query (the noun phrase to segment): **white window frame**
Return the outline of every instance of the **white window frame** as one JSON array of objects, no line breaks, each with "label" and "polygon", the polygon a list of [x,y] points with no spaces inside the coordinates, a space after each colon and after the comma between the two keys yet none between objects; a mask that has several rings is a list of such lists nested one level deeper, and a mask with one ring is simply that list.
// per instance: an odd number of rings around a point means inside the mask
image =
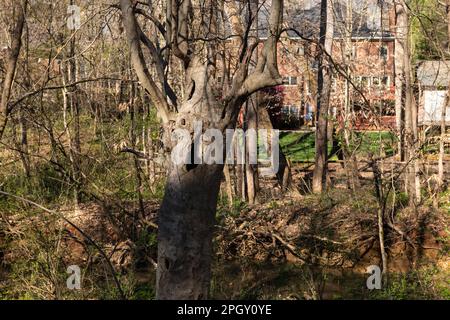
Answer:
[{"label": "white window frame", "polygon": [[[297,86],[298,84],[299,77],[295,76],[283,76],[283,85],[286,86]],[[284,81],[287,77],[287,83],[284,83]],[[296,83],[293,83],[293,79],[296,79]]]}]

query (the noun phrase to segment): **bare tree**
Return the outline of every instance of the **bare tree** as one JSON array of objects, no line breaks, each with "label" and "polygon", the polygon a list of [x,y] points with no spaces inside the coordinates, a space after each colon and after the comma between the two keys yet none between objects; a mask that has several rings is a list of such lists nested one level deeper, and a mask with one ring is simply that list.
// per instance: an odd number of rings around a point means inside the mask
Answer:
[{"label": "bare tree", "polygon": [[330,97],[332,81],[332,74],[330,66],[328,62],[328,58],[331,54],[332,50],[334,32],[333,21],[333,1],[321,0],[320,38],[319,41],[324,52],[321,53],[321,57],[319,61],[318,84],[319,98],[316,115],[317,115],[316,129],[315,156],[315,163],[313,181],[313,193],[321,193],[326,185],[327,168],[328,158],[328,124]]},{"label": "bare tree", "polygon": [[410,198],[410,203],[412,204],[420,202],[420,183],[417,182],[418,177],[417,170],[418,172],[417,153],[418,132],[417,123],[417,109],[413,89],[412,64],[410,33],[411,25],[410,16],[410,11],[405,1],[402,1],[403,10],[405,15],[405,25],[406,29],[405,34],[405,42],[403,58],[403,70],[405,90],[404,109],[404,129],[405,151],[405,159],[408,165],[406,171],[405,184],[406,190]]},{"label": "bare tree", "polygon": [[10,32],[11,44],[10,48],[7,49],[7,56],[5,69],[6,69],[5,77],[3,81],[2,95],[0,101],[0,140],[2,139],[9,115],[11,111],[9,105],[18,60],[22,45],[22,36],[25,23],[25,19],[28,2],[29,1],[26,0],[22,1],[14,1],[12,8],[12,13],[15,18],[15,26],[12,27]]},{"label": "bare tree", "polygon": [[[450,82],[448,90],[447,95],[441,110],[441,133],[439,147],[438,173],[438,178],[439,186],[441,189],[443,184],[444,178],[444,164],[445,144],[446,124],[447,108],[449,104],[450,100]],[[448,47],[447,49],[450,54],[450,0],[447,0],[446,5],[447,20],[448,30]]]},{"label": "bare tree", "polygon": [[405,87],[404,60],[405,48],[408,28],[407,23],[407,16],[406,9],[402,1],[396,1],[395,5],[396,25],[395,36],[395,109],[397,132],[399,138],[398,145],[398,153],[402,161],[404,161],[404,156],[403,121],[403,113],[404,109],[403,107]]},{"label": "bare tree", "polygon": [[[147,47],[158,67],[166,66],[169,60],[142,31],[136,17],[137,7],[129,0],[121,0],[121,10],[133,66],[142,85],[149,95],[161,118],[167,137],[176,129],[187,129],[194,137],[194,122],[202,120],[204,130],[212,128],[224,131],[235,126],[239,111],[245,101],[254,93],[264,88],[280,84],[281,80],[277,67],[277,44],[280,36],[283,8],[283,0],[272,0],[269,11],[267,37],[263,44],[257,63],[252,72],[249,69],[252,55],[258,48],[261,41],[248,33],[253,23],[244,23],[237,6],[237,2],[231,1],[224,2],[212,0],[201,2],[186,0],[180,2],[168,0],[164,3],[166,7],[166,15],[160,29],[167,41],[166,48],[181,64],[184,82],[181,102],[175,103],[166,97],[149,72],[144,56],[141,43]],[[223,164],[201,164],[177,165],[171,162],[163,201],[159,214],[157,289],[157,299],[207,299],[211,273],[212,241],[216,209],[220,184],[223,172]],[[223,40],[218,17],[226,13],[231,23],[234,35],[229,45],[237,44],[239,49],[235,71],[226,92],[217,92],[218,86],[217,75],[221,69],[216,60],[218,49],[228,44]],[[165,142],[165,147],[169,152],[174,146],[168,137]],[[202,18],[195,21],[194,16]],[[147,16],[152,17],[151,11]]]}]

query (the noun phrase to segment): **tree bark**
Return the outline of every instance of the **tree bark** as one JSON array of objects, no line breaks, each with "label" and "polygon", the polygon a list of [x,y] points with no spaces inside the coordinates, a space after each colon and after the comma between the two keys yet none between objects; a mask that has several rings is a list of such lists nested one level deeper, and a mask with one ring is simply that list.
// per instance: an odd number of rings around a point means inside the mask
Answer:
[{"label": "tree bark", "polygon": [[405,86],[404,59],[406,40],[408,27],[407,24],[407,14],[402,2],[395,3],[396,23],[395,50],[394,56],[395,62],[395,104],[396,126],[398,141],[398,154],[401,161],[405,160],[404,146],[405,142],[404,133],[404,125],[403,120],[404,110],[403,106],[404,100]]},{"label": "tree bark", "polygon": [[439,143],[439,148],[438,171],[438,177],[439,191],[442,191],[442,187],[444,184],[444,164],[445,146],[446,124],[446,110],[449,104],[450,100],[450,82],[449,84],[449,88],[441,110],[440,138]]},{"label": "tree bark", "polygon": [[11,111],[8,105],[10,98],[16,71],[17,63],[22,45],[22,36],[25,23],[25,18],[28,1],[24,0],[23,2],[15,1],[14,10],[17,15],[16,25],[15,26],[10,34],[11,40],[11,48],[8,49],[5,67],[6,73],[3,82],[2,93],[0,101],[0,142],[2,138],[8,121],[9,115]]},{"label": "tree bark", "polygon": [[171,167],[166,188],[166,193],[159,214],[157,288],[156,299],[171,299],[192,300],[208,298],[209,286],[211,276],[212,240],[214,229],[216,208],[223,166],[219,165],[201,165],[188,172],[180,172],[180,167]]},{"label": "tree bark", "polygon": [[410,204],[414,205],[420,202],[420,183],[418,183],[417,175],[418,167],[416,150],[417,138],[417,112],[414,97],[411,69],[410,30],[410,23],[408,7],[403,3],[406,19],[406,36],[403,60],[403,71],[405,79],[405,128],[404,132],[405,136],[405,156],[407,163],[405,183],[406,181],[406,190],[409,196]]},{"label": "tree bark", "polygon": [[[444,165],[445,145],[444,141],[446,132],[446,124],[447,108],[449,104],[450,100],[450,81],[449,86],[444,104],[441,111],[441,126],[439,150],[438,169],[438,178],[439,188],[441,192],[444,183]],[[447,50],[450,54],[450,0],[447,0],[447,4],[446,9],[447,13],[448,41],[448,46]]]},{"label": "tree bark", "polygon": [[225,165],[224,168],[225,186],[228,199],[228,203],[229,209],[232,209],[233,207],[233,189],[230,171],[230,169],[228,165]]},{"label": "tree bark", "polygon": [[[246,189],[246,193],[248,202],[252,205],[257,202],[258,184],[258,164],[253,164],[249,163],[250,157],[249,152],[251,152],[252,145],[257,144],[258,135],[257,131],[258,127],[258,117],[256,97],[252,97],[247,101],[245,113],[246,122],[245,125],[246,130],[256,130],[256,137],[248,137],[246,140],[246,154],[247,160],[245,166]],[[252,141],[252,138],[256,138],[256,141]]]},{"label": "tree bark", "polygon": [[328,156],[328,126],[329,106],[332,80],[332,76],[330,68],[327,62],[328,58],[327,54],[331,54],[332,50],[333,36],[334,31],[333,24],[333,13],[331,1],[322,0],[321,7],[320,43],[323,51],[319,63],[318,85],[319,95],[319,101],[317,107],[316,115],[317,119],[316,124],[315,149],[315,164],[313,176],[313,193],[321,193],[326,187]]},{"label": "tree bark", "polygon": [[[81,151],[80,128],[80,107],[79,96],[77,86],[72,86],[69,88],[65,87],[63,90],[64,98],[65,115],[69,111],[71,118],[69,122],[66,122],[69,142],[69,154],[72,170],[74,204],[75,210],[78,210],[80,200],[80,193],[82,176],[81,169]],[[77,74],[78,70],[76,54],[76,35],[74,34],[70,41],[68,51],[66,73],[66,79],[63,79],[64,85],[67,83],[75,83],[77,80]],[[74,4],[74,0],[69,0],[70,5]]]},{"label": "tree bark", "polygon": [[[240,59],[229,89],[219,98],[213,94],[217,87],[215,78],[215,41],[199,42],[190,38],[189,27],[192,10],[199,10],[191,5],[190,1],[184,1],[180,4],[171,0],[167,0],[167,5],[172,6],[167,17],[166,29],[171,31],[169,47],[171,51],[180,61],[183,69],[184,89],[181,95],[183,100],[176,112],[172,112],[168,102],[160,88],[156,84],[147,68],[141,46],[141,41],[150,45],[151,41],[141,31],[134,14],[134,8],[131,0],[121,0],[121,11],[131,56],[131,60],[140,82],[157,109],[164,126],[165,136],[164,146],[167,152],[173,151],[172,133],[177,129],[189,130],[191,138],[196,139],[194,124],[197,120],[203,123],[203,130],[217,129],[224,133],[226,129],[231,129],[235,127],[240,109],[247,99],[259,90],[280,84],[282,80],[277,68],[277,45],[281,31],[283,8],[283,0],[272,0],[268,24],[270,29],[254,71],[250,73],[250,61],[259,42],[252,38],[240,38],[245,42],[241,47]],[[157,284],[156,299],[207,299],[211,274],[212,240],[216,208],[223,171],[223,164],[191,164],[177,165],[171,161],[164,197],[159,215]],[[204,12],[206,20],[211,19],[210,23],[202,24],[199,31],[204,30],[204,36],[214,38],[215,4],[207,2],[211,16]],[[236,17],[237,23],[241,24],[240,17]]]}]

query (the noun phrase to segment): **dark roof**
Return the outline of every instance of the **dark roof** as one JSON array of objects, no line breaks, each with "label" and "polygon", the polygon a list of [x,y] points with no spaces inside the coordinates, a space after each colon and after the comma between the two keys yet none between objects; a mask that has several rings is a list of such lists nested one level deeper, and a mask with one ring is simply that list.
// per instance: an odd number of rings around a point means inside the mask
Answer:
[{"label": "dark roof", "polygon": [[[376,38],[390,38],[394,36],[389,30],[390,26],[382,24],[382,15],[387,15],[390,7],[389,0],[366,0],[366,6],[360,6],[364,0],[354,0],[355,6],[352,11],[353,24],[352,37],[369,39]],[[312,6],[306,9],[298,1],[291,5],[286,7],[284,17],[285,24],[288,29],[296,29],[304,38],[318,38],[320,27],[320,18],[321,12],[320,1],[314,0],[309,0]],[[334,14],[335,18],[334,33],[335,38],[341,38],[345,33],[347,11],[346,0],[334,1]],[[267,26],[270,3],[260,9],[258,20],[259,28],[259,34],[262,38],[267,34],[268,30]],[[289,37],[299,37],[295,31],[290,30],[287,32]],[[379,3],[384,3],[381,7]]]}]

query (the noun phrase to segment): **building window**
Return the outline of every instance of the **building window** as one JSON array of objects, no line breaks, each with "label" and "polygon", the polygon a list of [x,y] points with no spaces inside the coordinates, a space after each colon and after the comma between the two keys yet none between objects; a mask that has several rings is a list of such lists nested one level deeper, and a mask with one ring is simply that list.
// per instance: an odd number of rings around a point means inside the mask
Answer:
[{"label": "building window", "polygon": [[298,119],[300,115],[300,109],[298,106],[292,105],[284,105],[281,110],[281,114],[286,117]]},{"label": "building window", "polygon": [[291,85],[297,85],[298,83],[298,78],[296,77],[291,77],[290,82]]},{"label": "building window", "polygon": [[380,87],[381,85],[382,80],[381,79],[380,77],[372,77],[372,85],[375,87]]},{"label": "building window", "polygon": [[390,84],[390,77],[388,76],[384,76],[380,77],[372,77],[372,83],[371,83],[373,87],[384,88],[389,88]]},{"label": "building window", "polygon": [[362,76],[361,79],[361,87],[364,88],[369,88],[370,86],[370,77],[364,76]]},{"label": "building window", "polygon": [[296,85],[298,84],[298,80],[297,77],[291,76],[287,76],[283,77],[283,85]]},{"label": "building window", "polygon": [[380,54],[380,58],[384,60],[387,60],[388,56],[388,47],[386,45],[382,45],[384,46],[381,46],[379,52]]},{"label": "building window", "polygon": [[281,114],[284,116],[288,116],[290,112],[290,106],[288,105],[284,105],[281,109]]}]

